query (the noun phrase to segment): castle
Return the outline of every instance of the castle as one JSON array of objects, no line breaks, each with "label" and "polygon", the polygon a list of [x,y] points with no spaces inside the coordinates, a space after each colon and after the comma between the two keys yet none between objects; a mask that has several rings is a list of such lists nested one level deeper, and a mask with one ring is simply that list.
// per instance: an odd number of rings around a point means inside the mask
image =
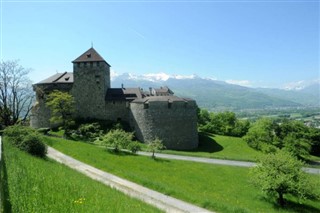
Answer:
[{"label": "castle", "polygon": [[36,94],[36,102],[33,107],[30,121],[33,128],[50,127],[50,111],[46,106],[46,96],[54,90],[58,90],[68,92],[73,95],[75,101],[76,109],[75,117],[83,119],[93,119],[117,121],[123,121],[127,122],[135,133],[139,141],[146,142],[158,138],[162,140],[165,146],[169,149],[186,150],[198,147],[197,120],[197,106],[195,101],[191,99],[182,98],[172,95],[174,94],[168,87],[162,87],[158,89],[150,88],[148,92],[138,88],[125,88],[122,84],[122,88],[111,88],[110,77],[110,66],[99,54],[96,50],[92,47],[73,61],[73,72],[58,73],[32,86]]}]

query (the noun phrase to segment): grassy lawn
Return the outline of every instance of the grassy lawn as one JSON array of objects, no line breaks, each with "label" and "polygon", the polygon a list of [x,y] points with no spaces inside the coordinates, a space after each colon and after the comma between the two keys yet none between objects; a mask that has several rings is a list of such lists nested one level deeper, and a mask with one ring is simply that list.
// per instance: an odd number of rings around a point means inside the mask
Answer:
[{"label": "grassy lawn", "polygon": [[[306,201],[302,204],[298,204],[297,199],[290,197],[286,197],[289,201],[288,205],[286,209],[282,209],[278,207],[272,202],[268,202],[267,198],[249,183],[248,168],[212,165],[182,161],[166,160],[161,159],[153,160],[149,157],[132,155],[127,153],[114,154],[93,145],[80,142],[69,141],[58,138],[51,138],[47,137],[46,142],[53,147],[81,161],[89,164],[101,169],[163,193],[186,201],[211,210],[221,212],[320,212],[320,202]],[[315,179],[319,179],[319,176],[311,176]]]},{"label": "grassy lawn", "polygon": [[[164,150],[163,153],[183,155],[192,156],[212,158],[227,159],[231,160],[254,161],[258,158],[263,155],[263,153],[249,147],[245,141],[238,137],[225,136],[217,135],[207,135],[200,133],[199,147],[193,150],[189,151],[184,151]],[[311,156],[309,160],[312,161],[316,161],[320,162],[320,157],[315,156]],[[320,168],[320,165],[308,165],[308,167]]]},{"label": "grassy lawn", "polygon": [[7,143],[4,143],[4,157],[1,170],[1,187],[4,191],[4,207],[3,212],[96,212],[160,212],[160,211],[138,200],[129,197],[119,192],[89,178],[63,165],[48,159],[42,159],[34,157],[21,151]]},{"label": "grassy lawn", "polygon": [[236,137],[225,136],[215,135],[207,135],[203,133],[200,133],[199,143],[199,147],[193,150],[189,151],[182,151],[164,150],[163,153],[174,154],[193,156],[213,158],[226,159],[235,160],[252,161],[256,161],[257,157],[261,156],[262,153],[249,147],[245,141],[240,138]]}]

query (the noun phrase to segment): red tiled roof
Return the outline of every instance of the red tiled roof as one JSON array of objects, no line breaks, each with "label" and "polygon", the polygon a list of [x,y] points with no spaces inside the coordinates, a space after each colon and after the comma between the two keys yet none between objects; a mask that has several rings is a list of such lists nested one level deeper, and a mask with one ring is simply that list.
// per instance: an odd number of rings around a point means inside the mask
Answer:
[{"label": "red tiled roof", "polygon": [[92,46],[90,49],[85,52],[73,61],[72,62],[72,63],[81,62],[98,62],[102,61],[107,63],[110,66],[100,55]]}]

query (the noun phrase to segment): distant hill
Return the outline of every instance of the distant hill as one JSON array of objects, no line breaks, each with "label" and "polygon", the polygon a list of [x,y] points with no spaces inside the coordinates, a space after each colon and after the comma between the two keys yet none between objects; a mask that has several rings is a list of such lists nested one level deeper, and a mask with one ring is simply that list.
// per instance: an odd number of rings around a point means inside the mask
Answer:
[{"label": "distant hill", "polygon": [[318,87],[305,88],[300,90],[292,90],[290,91],[278,89],[251,88],[225,83],[227,82],[201,78],[197,76],[182,77],[178,76],[168,76],[164,75],[160,76],[152,76],[148,75],[140,76],[135,76],[131,74],[123,74],[112,79],[112,87],[121,87],[122,83],[126,87],[140,87],[147,91],[151,87],[167,86],[174,91],[176,95],[195,99],[200,107],[215,111],[218,110],[232,110],[255,109],[277,108],[286,107],[320,106],[320,92],[317,93],[313,91]]}]

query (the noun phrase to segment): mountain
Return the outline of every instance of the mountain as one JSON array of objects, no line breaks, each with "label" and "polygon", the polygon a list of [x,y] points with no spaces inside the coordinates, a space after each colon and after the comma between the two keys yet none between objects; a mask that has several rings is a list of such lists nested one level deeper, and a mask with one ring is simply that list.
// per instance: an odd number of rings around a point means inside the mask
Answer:
[{"label": "mountain", "polygon": [[320,84],[314,84],[309,86],[302,89],[296,90],[291,90],[271,89],[260,88],[256,89],[256,90],[264,94],[274,97],[280,98],[284,100],[287,100],[299,103],[304,106],[315,106],[319,107],[320,105]]},{"label": "mountain", "polygon": [[250,88],[210,79],[201,78],[195,75],[187,76],[168,75],[163,73],[142,75],[139,76],[126,73],[112,78],[112,87],[119,87],[123,84],[124,87],[139,87],[149,91],[149,87],[156,87],[167,86],[174,91],[175,95],[195,99],[200,107],[215,111],[220,110],[231,110],[258,109],[289,107],[319,106],[320,97],[315,94],[312,88],[305,88],[298,91],[294,90],[289,91],[278,89]]}]

